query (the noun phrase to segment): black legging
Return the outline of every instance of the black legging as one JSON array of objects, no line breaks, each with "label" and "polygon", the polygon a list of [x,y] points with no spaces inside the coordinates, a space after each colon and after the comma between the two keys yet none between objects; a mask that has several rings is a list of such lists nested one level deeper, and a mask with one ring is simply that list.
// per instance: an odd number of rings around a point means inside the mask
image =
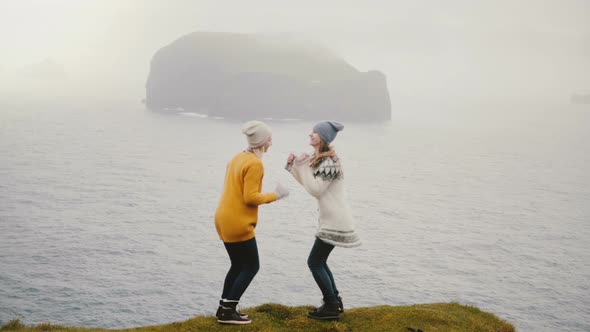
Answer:
[{"label": "black legging", "polygon": [[235,301],[239,301],[241,297],[259,270],[259,259],[256,241],[255,238],[243,242],[229,243],[223,243],[229,255],[231,262],[231,267],[228,272],[225,279],[222,295],[222,299]]},{"label": "black legging", "polygon": [[326,303],[332,303],[338,300],[339,292],[336,286],[332,273],[327,264],[328,257],[334,248],[334,245],[329,244],[317,238],[316,238],[308,258],[308,266],[314,278],[322,293]]}]

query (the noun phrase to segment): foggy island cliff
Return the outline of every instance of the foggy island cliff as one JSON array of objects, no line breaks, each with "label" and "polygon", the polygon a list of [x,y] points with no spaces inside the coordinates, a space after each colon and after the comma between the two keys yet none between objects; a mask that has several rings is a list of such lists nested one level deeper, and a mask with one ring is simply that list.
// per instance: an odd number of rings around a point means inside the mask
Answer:
[{"label": "foggy island cliff", "polygon": [[153,110],[174,109],[230,119],[266,118],[281,119],[304,119],[308,120],[335,119],[353,121],[385,121],[391,119],[391,106],[385,75],[378,71],[361,72],[333,53],[318,46],[275,37],[247,34],[204,32],[194,32],[178,39],[157,51],[151,61],[150,71],[146,84],[146,106]]}]

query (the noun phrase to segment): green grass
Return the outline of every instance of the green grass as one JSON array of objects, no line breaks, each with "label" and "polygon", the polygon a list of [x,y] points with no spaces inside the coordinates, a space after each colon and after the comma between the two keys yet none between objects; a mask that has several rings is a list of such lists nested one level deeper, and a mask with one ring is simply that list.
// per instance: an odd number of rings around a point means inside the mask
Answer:
[{"label": "green grass", "polygon": [[240,326],[226,326],[218,324],[215,318],[211,316],[197,316],[185,321],[162,325],[141,327],[123,330],[111,330],[95,328],[64,327],[45,323],[33,326],[25,326],[15,319],[0,327],[0,331],[66,331],[71,332],[78,331],[83,332],[116,331],[150,332],[173,331],[183,332],[210,331],[307,331],[313,332],[378,331],[397,331],[404,332],[421,329],[425,332],[462,331],[484,332],[488,331],[501,332],[511,332],[515,331],[513,326],[492,314],[484,312],[477,308],[456,303],[438,303],[407,306],[381,306],[347,309],[339,321],[323,322],[307,318],[306,313],[313,307],[307,306],[290,307],[278,304],[265,304],[257,307],[241,310],[252,318],[252,324]]}]

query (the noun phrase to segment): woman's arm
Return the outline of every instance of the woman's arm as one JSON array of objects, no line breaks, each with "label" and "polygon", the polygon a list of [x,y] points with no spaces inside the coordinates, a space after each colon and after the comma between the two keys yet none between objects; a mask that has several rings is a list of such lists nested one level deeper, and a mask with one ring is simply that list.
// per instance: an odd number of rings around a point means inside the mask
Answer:
[{"label": "woman's arm", "polygon": [[263,171],[263,167],[261,163],[255,163],[246,168],[246,173],[244,177],[244,183],[243,196],[244,202],[248,205],[253,206],[257,206],[263,204],[269,203],[277,200],[277,195],[274,193],[267,193],[265,194],[260,192],[260,188],[262,187]]}]

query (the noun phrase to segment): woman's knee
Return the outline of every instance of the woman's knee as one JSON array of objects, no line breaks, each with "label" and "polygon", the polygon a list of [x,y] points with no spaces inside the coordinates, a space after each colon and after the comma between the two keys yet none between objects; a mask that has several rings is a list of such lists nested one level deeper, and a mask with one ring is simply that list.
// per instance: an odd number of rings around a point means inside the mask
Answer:
[{"label": "woman's knee", "polygon": [[242,265],[241,270],[245,272],[247,272],[253,275],[257,274],[260,268],[260,266],[259,262],[255,261],[257,262],[250,262],[252,263]]},{"label": "woman's knee", "polygon": [[314,270],[318,268],[323,266],[325,262],[312,256],[310,256],[307,261],[307,264],[310,270]]},{"label": "woman's knee", "polygon": [[253,273],[255,274],[259,271],[260,267],[260,266],[259,262],[255,262],[257,263],[253,264],[251,268]]}]

